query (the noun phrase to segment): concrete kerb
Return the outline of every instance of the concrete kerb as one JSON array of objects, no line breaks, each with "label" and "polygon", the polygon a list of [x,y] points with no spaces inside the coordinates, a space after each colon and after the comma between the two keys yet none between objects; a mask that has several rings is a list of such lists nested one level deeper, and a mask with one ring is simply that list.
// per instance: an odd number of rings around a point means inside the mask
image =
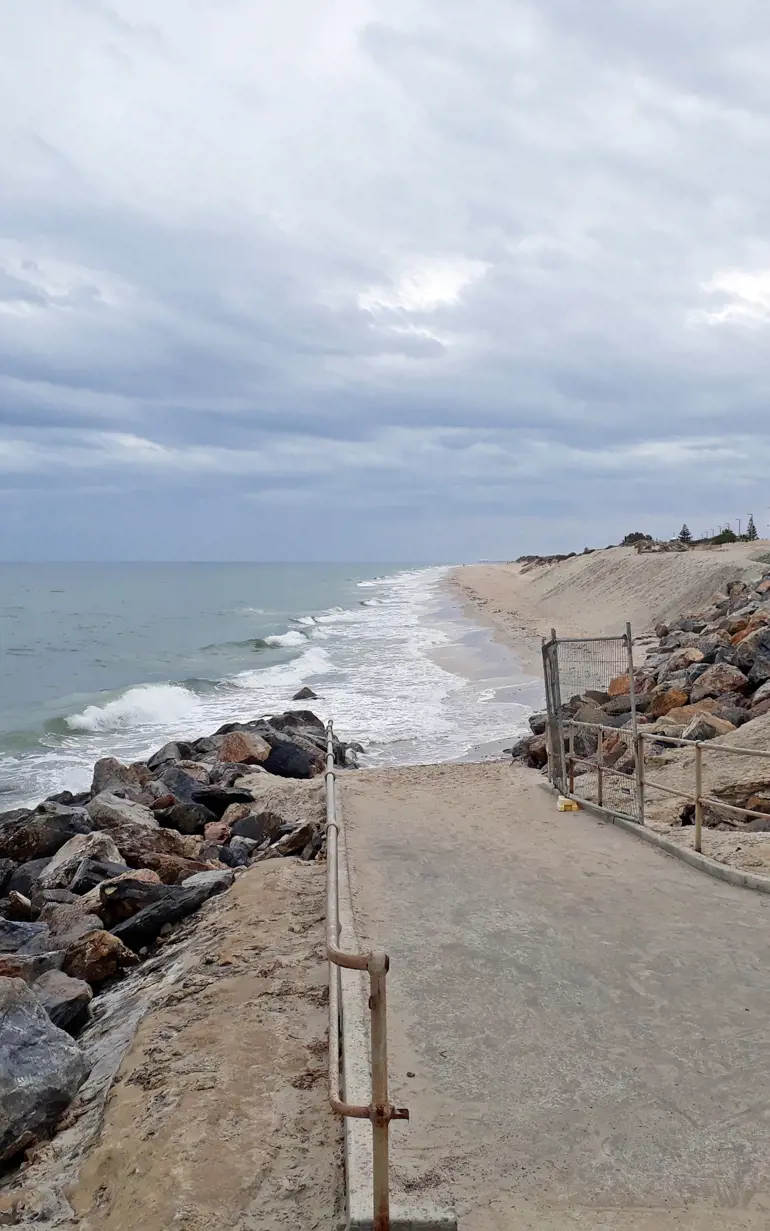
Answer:
[{"label": "concrete kerb", "polygon": [[[367,979],[364,972],[340,969],[340,984],[342,1090],[347,1102],[368,1104],[371,1097],[370,1076],[369,1021]],[[344,1139],[346,1198],[346,1216],[343,1226],[351,1231],[371,1231],[373,1222],[372,1167],[372,1131],[368,1120],[345,1118],[344,1123]],[[458,1231],[455,1211],[410,1199],[408,1204],[391,1197],[390,1231]],[[339,863],[339,894],[340,948],[350,952],[360,951],[355,929],[344,823],[340,825],[338,845]],[[338,779],[337,803],[338,819],[342,808],[340,784]]]},{"label": "concrete kerb", "polygon": [[[581,809],[600,819],[609,821],[617,826],[682,861],[715,878],[735,886],[751,889],[758,892],[770,894],[770,878],[745,871],[723,864],[689,848],[684,847],[660,834],[625,817],[575,796],[568,796],[578,803]],[[540,786],[555,796],[560,793],[548,783],[542,782]]]}]

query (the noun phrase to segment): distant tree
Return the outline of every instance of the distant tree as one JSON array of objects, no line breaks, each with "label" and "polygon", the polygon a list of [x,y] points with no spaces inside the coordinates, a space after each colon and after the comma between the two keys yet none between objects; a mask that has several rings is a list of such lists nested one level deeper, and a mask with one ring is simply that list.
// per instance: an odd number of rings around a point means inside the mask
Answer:
[{"label": "distant tree", "polygon": [[738,541],[738,536],[731,529],[727,528],[711,539],[711,542],[718,545],[728,543],[733,543]]},{"label": "distant tree", "polygon": [[652,536],[639,532],[633,532],[625,535],[622,545],[632,545],[637,542],[646,540],[647,541],[652,541]]},{"label": "distant tree", "polygon": [[754,522],[753,515],[750,514],[747,526],[745,536],[748,541],[754,541],[758,539],[758,533]]},{"label": "distant tree", "polygon": [[687,525],[685,523],[679,533],[678,538],[680,542],[687,544],[692,543],[692,534]]}]

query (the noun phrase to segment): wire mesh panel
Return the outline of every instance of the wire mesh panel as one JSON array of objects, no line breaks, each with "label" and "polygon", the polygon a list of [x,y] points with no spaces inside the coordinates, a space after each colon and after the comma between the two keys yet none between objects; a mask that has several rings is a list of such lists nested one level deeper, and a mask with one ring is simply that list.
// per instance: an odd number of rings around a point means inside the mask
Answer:
[{"label": "wire mesh panel", "polygon": [[552,782],[560,791],[643,823],[643,809],[640,783],[643,770],[639,762],[630,627],[624,636],[577,639],[552,637],[542,645],[548,717],[549,773]]},{"label": "wire mesh panel", "polygon": [[558,671],[561,696],[565,701],[574,696],[584,696],[589,690],[606,694],[612,681],[629,675],[628,646],[626,636],[585,640],[557,640]]}]

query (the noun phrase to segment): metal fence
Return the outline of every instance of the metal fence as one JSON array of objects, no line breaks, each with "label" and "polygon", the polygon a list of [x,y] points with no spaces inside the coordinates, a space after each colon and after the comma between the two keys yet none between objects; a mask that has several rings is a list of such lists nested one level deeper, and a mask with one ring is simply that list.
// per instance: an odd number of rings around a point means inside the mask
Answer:
[{"label": "metal fence", "polygon": [[[345,953],[340,948],[338,840],[339,826],[336,807],[333,729],[330,721],[327,727],[327,752],[325,778],[326,795],[327,873],[326,951],[329,964],[329,1096],[332,1109],[342,1117],[369,1119],[372,1125],[373,1231],[390,1231],[389,1126],[391,1119],[409,1119],[408,1109],[395,1107],[389,1102],[387,1051],[387,996],[386,987],[389,959],[385,952]],[[369,1008],[370,1014],[371,1099],[369,1105],[354,1105],[343,1100],[340,1089],[340,1051],[341,1005],[340,968],[368,972],[370,984]]]},{"label": "metal fence", "polygon": [[[718,799],[704,784],[704,753],[757,759],[770,764],[770,751],[679,738],[650,731],[637,723],[631,628],[629,623],[623,636],[611,638],[560,639],[552,629],[550,639],[542,642],[546,699],[549,778],[554,786],[569,797],[644,825],[645,806],[656,792],[693,804],[694,850],[701,852],[705,808],[749,821],[755,818],[769,821],[769,814]],[[644,750],[648,744],[692,750],[693,791],[688,792],[650,778]],[[570,713],[577,697],[606,696],[613,680],[624,685],[628,699],[626,725],[617,728],[598,721],[585,722]]]}]

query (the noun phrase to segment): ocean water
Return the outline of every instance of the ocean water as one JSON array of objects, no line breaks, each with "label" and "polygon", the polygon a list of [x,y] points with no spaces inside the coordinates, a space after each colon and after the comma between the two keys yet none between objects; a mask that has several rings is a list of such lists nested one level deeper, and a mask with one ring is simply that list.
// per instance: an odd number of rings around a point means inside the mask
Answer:
[{"label": "ocean water", "polygon": [[447,569],[315,564],[116,564],[0,565],[0,810],[62,790],[88,787],[94,760],[106,754],[127,760],[143,758],[168,739],[208,734],[219,725],[291,708],[293,693],[306,684],[320,695],[311,707],[324,719],[332,717],[340,734],[365,745],[362,765],[432,762],[490,755],[525,727],[527,714],[540,703],[540,683],[525,678],[515,655],[463,617],[444,584]]}]

